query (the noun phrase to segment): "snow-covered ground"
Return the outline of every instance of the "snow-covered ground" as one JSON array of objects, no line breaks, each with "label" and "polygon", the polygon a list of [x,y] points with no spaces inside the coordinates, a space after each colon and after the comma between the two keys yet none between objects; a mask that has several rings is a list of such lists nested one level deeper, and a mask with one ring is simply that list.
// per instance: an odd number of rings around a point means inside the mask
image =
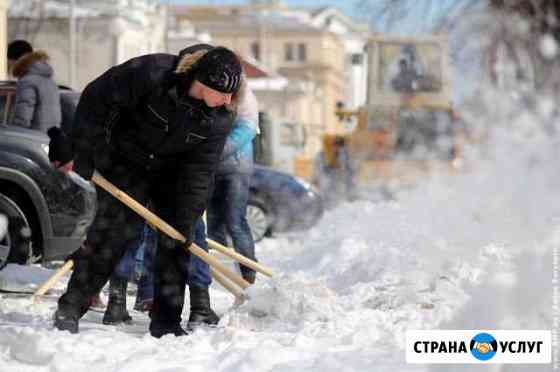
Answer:
[{"label": "snow-covered ground", "polygon": [[[373,202],[366,199],[344,204],[326,214],[316,227],[305,233],[265,240],[256,248],[259,258],[278,274],[272,281],[261,277],[251,292],[252,300],[234,309],[231,295],[217,286],[212,289],[213,306],[222,317],[219,329],[197,331],[189,337],[153,339],[146,333],[148,317],[133,311],[135,325],[119,327],[101,326],[101,313],[89,312],[81,323],[81,334],[73,335],[52,329],[51,321],[56,298],[64,288],[65,280],[60,282],[52,295],[34,305],[28,298],[0,297],[0,371],[5,372],[42,371],[277,371],[455,371],[470,370],[468,366],[437,367],[406,365],[403,347],[406,329],[551,329],[551,251],[560,241],[560,203],[556,197],[560,180],[553,173],[558,163],[553,143],[541,138],[535,146],[518,142],[514,137],[495,131],[501,146],[486,146],[483,152],[484,162],[474,163],[467,152],[467,169],[461,174],[435,176],[413,189],[399,192],[395,201]],[[8,266],[2,273],[5,278],[40,283],[48,274],[45,269]],[[487,371],[549,371],[551,366],[518,367],[487,367]]]},{"label": "snow-covered ground", "polygon": [[[222,317],[219,328],[198,330],[189,337],[153,339],[147,333],[148,317],[132,311],[135,325],[119,327],[102,326],[100,313],[89,312],[80,324],[81,334],[75,335],[53,330],[51,318],[55,308],[55,300],[64,288],[65,280],[60,281],[50,296],[34,304],[27,298],[0,295],[0,372],[50,371],[118,371],[149,372],[202,371],[246,372],[343,371],[551,371],[551,366],[448,366],[406,365],[404,347],[406,329],[552,329],[551,269],[552,251],[560,246],[559,147],[555,136],[546,136],[535,125],[544,109],[535,114],[519,112],[508,118],[500,118],[485,114],[485,120],[496,123],[502,120],[508,125],[489,130],[486,144],[464,148],[465,166],[460,172],[434,174],[413,188],[394,191],[395,200],[382,202],[365,188],[361,200],[343,204],[326,214],[316,227],[304,233],[266,239],[257,246],[258,258],[278,274],[271,280],[260,277],[251,292],[251,301],[233,308],[233,298],[220,287],[212,287],[211,293],[215,309]],[[45,269],[8,266],[0,274],[15,285],[42,282],[49,273]],[[135,299],[129,296],[129,308]],[[184,316],[189,317],[187,303]]]}]

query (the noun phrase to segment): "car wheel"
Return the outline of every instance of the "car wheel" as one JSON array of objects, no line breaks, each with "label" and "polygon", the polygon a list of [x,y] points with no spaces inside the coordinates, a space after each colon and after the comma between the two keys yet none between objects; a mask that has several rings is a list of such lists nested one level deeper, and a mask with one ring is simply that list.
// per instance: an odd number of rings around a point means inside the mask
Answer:
[{"label": "car wheel", "polygon": [[0,268],[4,267],[7,263],[25,264],[28,260],[32,249],[31,234],[31,229],[27,218],[22,210],[15,201],[0,193],[0,214],[4,215],[7,219],[7,228],[0,240]]},{"label": "car wheel", "polygon": [[261,203],[257,203],[254,201],[249,201],[247,208],[247,212],[246,216],[254,241],[257,242],[263,239],[269,232],[269,219],[267,211]]}]

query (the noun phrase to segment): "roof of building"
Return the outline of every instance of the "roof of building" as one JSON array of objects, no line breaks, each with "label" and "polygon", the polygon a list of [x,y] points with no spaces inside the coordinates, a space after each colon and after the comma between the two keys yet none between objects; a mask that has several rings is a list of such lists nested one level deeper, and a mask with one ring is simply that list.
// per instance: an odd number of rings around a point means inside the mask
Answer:
[{"label": "roof of building", "polygon": [[325,6],[323,7],[315,8],[311,14],[313,19],[316,19],[321,16],[325,15],[331,16],[335,16],[350,29],[355,32],[360,33],[365,33],[369,32],[369,25],[366,23],[359,22],[354,19],[346,14],[338,8],[334,6]]},{"label": "roof of building", "polygon": [[322,33],[324,30],[302,22],[296,19],[275,13],[263,14],[252,13],[242,14],[204,13],[199,12],[190,12],[182,16],[192,21],[198,29],[212,30],[214,32],[224,32],[232,30],[237,32],[245,30],[250,32],[260,27],[264,27],[268,30],[273,30],[274,32],[293,31],[311,33]]},{"label": "roof of building", "polygon": [[264,78],[271,77],[271,75],[269,74],[261,68],[245,59],[242,59],[242,64],[246,75],[248,79],[257,78]]},{"label": "roof of building", "polygon": [[295,32],[318,33],[327,30],[320,20],[320,17],[335,17],[353,32],[360,34],[368,33],[369,25],[357,22],[336,7],[326,6],[311,8],[278,6],[274,7],[268,7],[245,5],[222,5],[218,6],[204,5],[178,5],[171,8],[173,13],[180,18],[191,20],[200,29],[212,30],[214,32],[226,32],[232,30],[237,32],[245,30],[254,32],[256,28],[262,27],[277,32]]},{"label": "roof of building", "polygon": [[92,18],[104,16],[116,16],[121,17],[130,21],[144,26],[149,24],[149,17],[159,11],[158,5],[154,2],[149,0],[135,0],[131,1],[125,0],[77,0],[76,4],[71,8],[69,1],[42,0],[44,1],[10,1],[8,9],[8,16],[12,18],[30,18],[34,19],[55,18],[69,18],[72,9],[75,17],[84,18]]},{"label": "roof of building", "polygon": [[288,84],[289,80],[285,77],[277,73],[274,73],[269,71],[257,61],[250,58],[242,58],[242,64],[250,87],[256,91],[279,91],[285,88]]}]

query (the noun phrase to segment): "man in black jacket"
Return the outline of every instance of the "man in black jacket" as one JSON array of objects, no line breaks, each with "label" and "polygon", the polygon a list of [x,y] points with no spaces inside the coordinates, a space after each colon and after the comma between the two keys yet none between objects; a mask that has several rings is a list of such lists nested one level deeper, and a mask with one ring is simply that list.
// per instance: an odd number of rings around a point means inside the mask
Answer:
[{"label": "man in black jacket", "polygon": [[[90,179],[96,169],[111,182],[141,203],[151,200],[158,215],[192,241],[195,223],[206,207],[210,182],[235,116],[235,105],[242,91],[242,68],[239,60],[233,52],[223,47],[201,50],[191,47],[177,55],[155,54],[138,57],[110,69],[88,85],[83,92],[77,110],[71,135],[73,155],[50,153],[51,161],[66,171],[72,169],[86,179]],[[143,226],[143,218],[99,187],[97,191],[98,204],[96,217],[90,229],[84,246],[75,256],[75,267],[66,292],[59,300],[54,322],[56,328],[78,333],[78,320],[87,312],[89,299],[103,287],[127,248],[136,242]],[[155,338],[169,333],[178,336],[187,334],[180,326],[188,268],[189,256],[184,247],[160,233],[155,266],[155,284],[154,303],[151,315],[150,332]]]}]

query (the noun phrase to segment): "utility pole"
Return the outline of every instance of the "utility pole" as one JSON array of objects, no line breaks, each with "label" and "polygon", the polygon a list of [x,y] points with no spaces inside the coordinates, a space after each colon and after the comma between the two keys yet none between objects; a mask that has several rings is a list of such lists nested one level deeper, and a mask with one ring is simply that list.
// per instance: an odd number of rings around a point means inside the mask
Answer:
[{"label": "utility pole", "polygon": [[70,87],[75,89],[77,88],[76,73],[77,63],[76,56],[77,58],[76,43],[76,23],[75,6],[76,0],[69,0],[69,62],[69,83]]}]

